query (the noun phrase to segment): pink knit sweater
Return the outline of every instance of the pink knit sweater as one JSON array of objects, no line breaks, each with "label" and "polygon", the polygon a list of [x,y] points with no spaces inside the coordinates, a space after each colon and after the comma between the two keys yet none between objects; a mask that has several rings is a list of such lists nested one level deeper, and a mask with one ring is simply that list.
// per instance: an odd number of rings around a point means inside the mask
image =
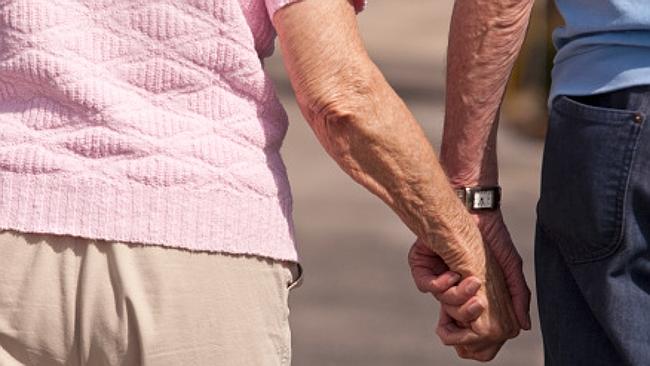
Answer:
[{"label": "pink knit sweater", "polygon": [[293,240],[290,188],[279,151],[287,128],[287,118],[260,60],[272,54],[275,34],[270,18],[277,9],[294,0],[8,0],[0,2],[0,228],[202,250],[257,255],[283,260],[298,260]]}]

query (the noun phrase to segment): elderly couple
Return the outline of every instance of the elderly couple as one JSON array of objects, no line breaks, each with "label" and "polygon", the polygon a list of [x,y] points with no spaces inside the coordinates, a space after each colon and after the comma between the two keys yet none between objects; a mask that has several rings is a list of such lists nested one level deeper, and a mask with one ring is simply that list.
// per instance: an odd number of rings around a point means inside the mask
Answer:
[{"label": "elderly couple", "polygon": [[[369,58],[358,33],[355,16],[365,5],[363,1],[277,0],[7,0],[0,3],[0,321],[0,365],[290,365],[291,355],[287,296],[300,277],[292,232],[290,188],[279,151],[288,122],[261,61],[272,54],[276,31],[299,106],[322,146],[348,175],[384,201],[418,237],[408,257],[416,286],[442,303],[437,335],[463,358],[492,360],[506,340],[529,328],[529,293],[519,257],[500,214],[496,145],[498,111],[511,69],[524,38],[533,0],[456,0],[450,32],[445,130],[440,162],[412,114]],[[650,360],[650,247],[650,132],[644,128],[650,108],[650,11],[644,0],[556,0],[567,24],[554,33],[559,51],[553,71],[550,124],[545,153],[536,243],[537,289],[547,365],[647,365]]]}]

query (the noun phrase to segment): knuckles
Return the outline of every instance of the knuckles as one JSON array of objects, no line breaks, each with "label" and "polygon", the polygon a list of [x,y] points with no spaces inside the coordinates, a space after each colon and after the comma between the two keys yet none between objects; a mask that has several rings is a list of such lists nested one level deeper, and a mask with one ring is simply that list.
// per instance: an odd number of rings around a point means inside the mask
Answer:
[{"label": "knuckles", "polygon": [[439,326],[436,330],[436,333],[438,337],[444,345],[449,346],[453,345],[449,338],[447,338],[447,335],[445,331],[440,327]]},{"label": "knuckles", "polygon": [[491,350],[481,353],[475,354],[474,360],[481,362],[488,362],[492,360],[496,357],[497,352]]}]

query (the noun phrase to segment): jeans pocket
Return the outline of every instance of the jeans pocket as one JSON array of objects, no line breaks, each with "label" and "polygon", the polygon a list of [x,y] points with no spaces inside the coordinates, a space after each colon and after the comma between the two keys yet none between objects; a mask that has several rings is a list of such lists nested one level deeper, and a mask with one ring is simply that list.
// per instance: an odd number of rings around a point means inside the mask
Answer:
[{"label": "jeans pocket", "polygon": [[538,207],[538,221],[545,234],[557,242],[566,260],[571,263],[582,263],[604,259],[616,251],[622,239],[625,199],[632,163],[645,116],[637,112],[582,104],[567,97],[560,97],[553,103],[543,161],[541,195]]}]

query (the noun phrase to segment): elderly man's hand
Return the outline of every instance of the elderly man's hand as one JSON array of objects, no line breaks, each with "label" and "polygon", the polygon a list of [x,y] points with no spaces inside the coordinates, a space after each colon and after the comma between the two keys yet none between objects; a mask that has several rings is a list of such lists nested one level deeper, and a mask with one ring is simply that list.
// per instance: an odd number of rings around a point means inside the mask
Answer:
[{"label": "elderly man's hand", "polygon": [[522,265],[522,260],[513,242],[503,219],[501,210],[480,213],[473,215],[481,232],[484,241],[494,256],[502,271],[510,294],[517,319],[521,328],[528,331],[531,327],[531,322],[529,313],[530,309],[531,293],[524,277]]}]

